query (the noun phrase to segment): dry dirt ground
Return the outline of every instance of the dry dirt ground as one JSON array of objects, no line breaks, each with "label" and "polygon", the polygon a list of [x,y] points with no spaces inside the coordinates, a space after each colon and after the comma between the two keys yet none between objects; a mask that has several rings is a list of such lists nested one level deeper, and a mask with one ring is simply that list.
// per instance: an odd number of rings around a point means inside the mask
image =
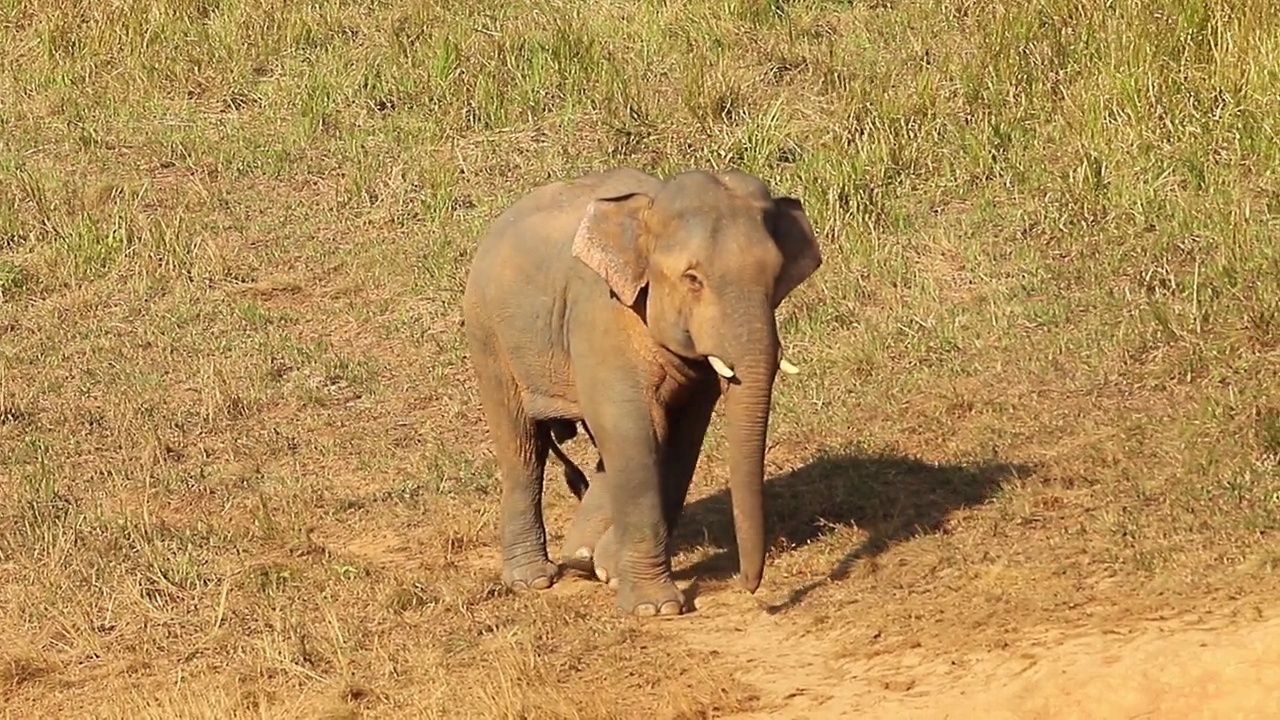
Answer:
[{"label": "dry dirt ground", "polygon": [[1198,617],[1144,621],[1126,629],[1053,629],[1008,649],[941,658],[923,649],[892,653],[867,660],[833,661],[832,637],[819,632],[799,633],[785,622],[758,613],[748,621],[714,607],[702,621],[689,620],[689,641],[718,649],[719,654],[744,668],[743,678],[758,688],[762,709],[725,716],[741,720],[773,718],[937,718],[941,719],[1158,718],[1271,718],[1280,713],[1280,623],[1276,618],[1239,622],[1211,621]]},{"label": "dry dirt ground", "polygon": [[[1280,7],[1272,0],[1009,1],[639,0],[390,3],[367,0],[12,0],[0,3],[0,718],[402,718],[1047,717],[1278,717],[1280,510]],[[509,594],[499,584],[496,472],[461,331],[458,303],[478,233],[517,194],[546,181],[616,164],[667,174],[690,167],[740,166],[804,202],[825,251],[824,267],[779,307],[779,334],[802,373],[778,380],[766,462],[769,553],[759,594],[738,590],[722,427],[715,420],[675,544],[674,568],[700,608],[686,618],[646,622],[618,615],[607,588],[572,579],[545,593]],[[545,499],[553,549],[574,506],[554,468]]]}]

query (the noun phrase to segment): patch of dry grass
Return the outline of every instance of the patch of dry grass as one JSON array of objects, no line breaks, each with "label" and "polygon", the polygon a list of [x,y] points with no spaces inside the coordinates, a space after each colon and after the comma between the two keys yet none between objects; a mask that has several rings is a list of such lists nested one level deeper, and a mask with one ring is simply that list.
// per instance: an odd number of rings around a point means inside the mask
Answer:
[{"label": "patch of dry grass", "polygon": [[[648,624],[616,616],[603,588],[575,581],[540,596],[511,596],[497,585],[494,471],[465,357],[457,306],[474,238],[507,201],[543,180],[622,163],[656,172],[733,163],[804,199],[822,238],[827,264],[783,309],[782,334],[804,374],[779,383],[771,440],[769,516],[776,538],[761,597],[776,618],[840,638],[851,654],[914,646],[958,652],[1052,624],[1104,621],[1273,592],[1280,496],[1280,254],[1274,241],[1280,202],[1280,23],[1274,3],[1183,0],[1107,6],[1078,0],[1033,3],[635,2],[493,4],[130,0],[28,2],[0,3],[0,587],[0,691],[7,716],[236,717],[706,717],[758,705],[757,691],[714,648],[739,636],[695,618]],[[733,556],[719,430],[713,431],[676,564],[703,598],[732,597]],[[548,517],[562,530],[571,500],[553,477]]]}]

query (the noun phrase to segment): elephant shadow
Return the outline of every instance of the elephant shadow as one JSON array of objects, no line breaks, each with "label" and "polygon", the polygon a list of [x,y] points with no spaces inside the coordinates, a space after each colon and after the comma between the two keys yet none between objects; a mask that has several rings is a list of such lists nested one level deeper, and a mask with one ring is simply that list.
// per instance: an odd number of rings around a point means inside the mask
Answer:
[{"label": "elephant shadow", "polygon": [[[954,511],[986,502],[1011,478],[1027,478],[1035,471],[1028,465],[995,461],[960,464],[932,464],[905,456],[837,451],[828,451],[801,467],[765,482],[764,497],[768,526],[767,546],[790,552],[818,540],[842,526],[853,525],[867,532],[868,537],[841,557],[827,575],[793,591],[789,599],[769,611],[778,612],[801,603],[808,594],[821,585],[844,580],[860,560],[874,558],[899,543],[941,531],[947,519]],[[693,580],[692,590],[696,596],[698,582],[724,580],[737,573],[738,561],[728,488],[686,505],[675,539],[675,551],[699,547],[716,549],[710,555],[675,573],[677,579]]]}]

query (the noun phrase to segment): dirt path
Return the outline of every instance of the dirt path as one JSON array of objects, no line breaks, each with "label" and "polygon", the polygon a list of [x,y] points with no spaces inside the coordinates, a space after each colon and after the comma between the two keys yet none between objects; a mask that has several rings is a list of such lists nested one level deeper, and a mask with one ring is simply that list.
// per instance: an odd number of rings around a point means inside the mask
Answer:
[{"label": "dirt path", "polygon": [[704,617],[686,636],[696,645],[713,650],[744,668],[742,678],[760,688],[762,708],[759,712],[732,716],[736,720],[764,720],[768,718],[927,718],[931,719],[1146,718],[1280,718],[1280,617],[1245,623],[1149,623],[1126,632],[1087,631],[1056,639],[1047,637],[999,652],[933,659],[924,649],[866,659],[839,660],[850,655],[835,638],[800,633],[794,622],[756,612],[745,622],[741,612],[716,612],[738,602],[726,594],[698,613]]}]

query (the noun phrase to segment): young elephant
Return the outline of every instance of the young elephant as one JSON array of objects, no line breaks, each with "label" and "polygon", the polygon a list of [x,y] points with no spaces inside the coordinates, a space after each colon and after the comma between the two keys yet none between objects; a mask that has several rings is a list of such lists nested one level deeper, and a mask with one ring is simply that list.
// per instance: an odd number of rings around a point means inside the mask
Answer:
[{"label": "young elephant", "polygon": [[820,250],[800,201],[772,195],[763,181],[739,171],[682,173],[665,180],[631,169],[615,169],[533,189],[495,219],[479,243],[464,293],[464,321],[471,357],[502,480],[500,516],[504,583],[515,589],[551,587],[559,568],[548,558],[542,508],[543,475],[554,428],[581,419],[589,428],[609,481],[586,491],[580,511],[607,509],[609,526],[596,551],[597,574],[611,578],[621,609],[639,615],[673,615],[684,611],[684,598],[671,577],[668,540],[681,512],[714,405],[725,394],[731,495],[743,586],[753,594],[761,580],[764,565],[763,462],[773,383],[777,370],[796,371],[781,355],[774,312],[781,301],[821,265]]}]

